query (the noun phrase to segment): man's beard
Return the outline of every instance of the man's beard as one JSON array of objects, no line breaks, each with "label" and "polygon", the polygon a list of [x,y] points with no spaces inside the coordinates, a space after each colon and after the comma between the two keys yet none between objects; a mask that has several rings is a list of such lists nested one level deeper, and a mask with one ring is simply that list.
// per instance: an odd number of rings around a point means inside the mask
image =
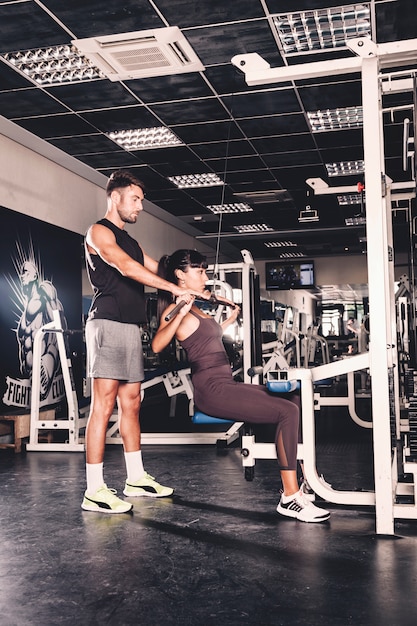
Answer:
[{"label": "man's beard", "polygon": [[121,215],[119,214],[121,220],[125,223],[131,224],[136,223],[138,215]]}]

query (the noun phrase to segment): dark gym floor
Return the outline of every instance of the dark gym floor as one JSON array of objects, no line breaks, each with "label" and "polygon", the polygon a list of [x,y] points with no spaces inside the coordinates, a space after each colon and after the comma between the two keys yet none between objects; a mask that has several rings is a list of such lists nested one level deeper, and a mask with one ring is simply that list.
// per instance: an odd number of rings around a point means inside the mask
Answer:
[{"label": "dark gym floor", "polygon": [[[257,461],[253,482],[244,481],[238,443],[224,451],[209,445],[144,446],[143,453],[146,469],[163,483],[176,488],[172,499],[134,499],[134,514],[108,515],[81,511],[80,507],[84,485],[84,453],[0,451],[1,508],[0,513],[0,626],[106,625],[181,626],[260,626],[297,625],[414,626],[417,622],[417,521],[396,522],[396,534],[391,537],[376,537],[374,510],[327,504],[333,515],[326,524],[307,524],[284,518],[276,513],[280,484],[275,460]],[[327,434],[317,446],[318,470],[338,489],[372,489],[371,431],[358,433],[355,427],[345,427],[346,418],[337,421],[325,419],[321,429]],[[125,476],[122,447],[113,444],[106,449],[105,473],[108,484],[122,492]],[[144,405],[143,423],[154,421],[162,409]]]}]

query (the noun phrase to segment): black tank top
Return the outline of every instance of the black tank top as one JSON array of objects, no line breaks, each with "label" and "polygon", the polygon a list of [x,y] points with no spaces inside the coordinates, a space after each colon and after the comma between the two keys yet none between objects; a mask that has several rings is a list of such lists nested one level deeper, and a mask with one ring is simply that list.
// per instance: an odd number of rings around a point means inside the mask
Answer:
[{"label": "black tank top", "polygon": [[[122,276],[119,271],[109,265],[97,254],[90,254],[86,247],[86,264],[88,276],[94,293],[89,312],[88,319],[106,319],[131,324],[141,324],[146,322],[146,317],[144,293],[144,285],[133,280]],[[118,245],[132,258],[143,265],[144,259],[143,252],[136,240],[131,237],[124,229],[120,229],[110,221],[104,218],[96,223],[111,229],[114,234]]]}]

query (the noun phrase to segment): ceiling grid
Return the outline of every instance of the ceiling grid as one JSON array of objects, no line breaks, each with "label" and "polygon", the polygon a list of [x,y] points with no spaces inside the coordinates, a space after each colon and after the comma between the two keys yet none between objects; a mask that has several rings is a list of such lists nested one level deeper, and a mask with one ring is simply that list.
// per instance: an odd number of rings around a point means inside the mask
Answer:
[{"label": "ceiling grid", "polygon": [[[376,43],[417,38],[417,14],[413,0],[380,0],[342,5],[328,0],[245,0],[235,4],[217,0],[129,0],[123,1],[76,0],[68,4],[57,0],[0,2],[0,115],[105,175],[120,167],[137,170],[147,185],[147,197],[157,206],[195,229],[206,242],[217,236],[219,215],[210,208],[224,204],[235,208],[222,214],[222,237],[235,248],[237,260],[241,249],[249,249],[255,260],[277,259],[280,255],[303,254],[306,258],[364,253],[364,227],[349,227],[346,222],[360,212],[359,205],[340,205],[336,195],[310,196],[306,179],[321,178],[331,186],[354,185],[363,182],[363,172],[354,165],[363,162],[362,126],[314,132],[309,118],[316,113],[362,107],[360,72],[314,79],[295,78],[276,85],[247,86],[244,74],[232,66],[231,57],[256,52],[273,67],[290,68],[297,64],[355,56],[342,42],[341,28],[352,34],[354,22]],[[129,73],[110,81],[102,67],[100,75],[87,78],[66,72],[62,83],[52,84],[46,58],[42,62],[40,84],[17,67],[12,55],[24,56],[27,52],[73,45],[80,56],[90,54],[75,47],[78,40],[124,38],[130,33],[150,33],[175,27],[201,65],[190,71],[130,79]],[[409,93],[388,94],[384,120],[386,140],[386,172],[395,182],[408,181],[412,172],[403,170],[403,119],[414,115],[413,100]],[[177,138],[176,145],[118,144],[115,138],[144,129],[162,136],[161,127]],[[179,188],[173,177],[215,174],[225,185]],[[400,251],[408,227],[403,210],[394,215],[395,247]],[[308,207],[317,212],[318,222],[299,222],[300,213]],[[266,225],[270,230],[248,233],[253,225]],[[291,246],[278,247],[270,243],[288,241],[291,232]],[[317,36],[308,29],[313,22],[322,30]],[[251,210],[236,210],[238,203],[248,204]],[[335,18],[336,27],[325,22],[329,15]],[[296,29],[301,24],[309,26],[303,34]],[[336,46],[323,40],[332,34]],[[343,19],[336,18],[344,5]],[[55,60],[53,72],[61,65]]]}]

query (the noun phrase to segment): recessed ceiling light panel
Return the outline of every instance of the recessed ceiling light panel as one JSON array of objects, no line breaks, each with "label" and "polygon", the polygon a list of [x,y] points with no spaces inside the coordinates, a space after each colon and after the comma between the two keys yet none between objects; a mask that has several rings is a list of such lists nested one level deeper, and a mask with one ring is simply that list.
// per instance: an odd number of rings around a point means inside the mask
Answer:
[{"label": "recessed ceiling light panel", "polygon": [[363,112],[362,107],[345,107],[343,108],[320,110],[313,112],[307,112],[307,116],[313,133],[352,128],[363,127]]},{"label": "recessed ceiling light panel", "polygon": [[272,227],[267,224],[263,223],[259,224],[255,224],[239,225],[233,227],[240,233],[251,233],[266,232],[271,231],[274,229]]},{"label": "recessed ceiling light panel", "polygon": [[151,128],[111,131],[107,136],[128,151],[144,150],[182,145],[184,145],[182,141],[169,129],[165,127],[151,127]]},{"label": "recessed ceiling light panel", "polygon": [[346,41],[351,38],[363,36],[370,37],[371,33],[370,8],[369,3],[361,3],[323,9],[311,10],[274,15],[273,20],[284,54],[288,56],[296,54],[346,47]]},{"label": "recessed ceiling light panel", "polygon": [[96,66],[92,64],[90,60],[81,55],[75,47],[70,45],[60,45],[51,47],[4,53],[3,58],[32,80],[41,85],[50,85],[77,82],[101,78],[105,77]]},{"label": "recessed ceiling light panel", "polygon": [[346,226],[358,226],[365,225],[366,223],[366,218],[364,215],[360,214],[361,215],[357,215],[350,217],[346,218],[345,221]]},{"label": "recessed ceiling light panel", "polygon": [[264,242],[264,245],[269,248],[282,248],[293,247],[297,247],[298,244],[291,241],[271,241],[269,242]]},{"label": "recessed ceiling light panel", "polygon": [[169,180],[179,188],[197,188],[206,187],[219,186],[224,184],[222,180],[214,173],[207,173],[203,174],[194,174],[180,175],[168,177]]},{"label": "recessed ceiling light panel", "polygon": [[325,164],[327,171],[329,177],[342,176],[355,175],[364,173],[364,160],[356,160],[354,161],[349,161],[329,163]]},{"label": "recessed ceiling light panel", "polygon": [[215,214],[219,214],[221,213],[228,214],[249,212],[253,211],[252,207],[245,203],[230,203],[232,204],[209,205],[206,207]]},{"label": "recessed ceiling light panel", "polygon": [[356,205],[360,204],[363,200],[363,198],[361,194],[354,194],[356,193],[348,194],[350,193],[346,194],[337,195],[337,200],[340,206]]},{"label": "recessed ceiling light panel", "polygon": [[307,255],[306,254],[302,252],[284,252],[277,255],[282,259],[297,258],[304,257]]}]

